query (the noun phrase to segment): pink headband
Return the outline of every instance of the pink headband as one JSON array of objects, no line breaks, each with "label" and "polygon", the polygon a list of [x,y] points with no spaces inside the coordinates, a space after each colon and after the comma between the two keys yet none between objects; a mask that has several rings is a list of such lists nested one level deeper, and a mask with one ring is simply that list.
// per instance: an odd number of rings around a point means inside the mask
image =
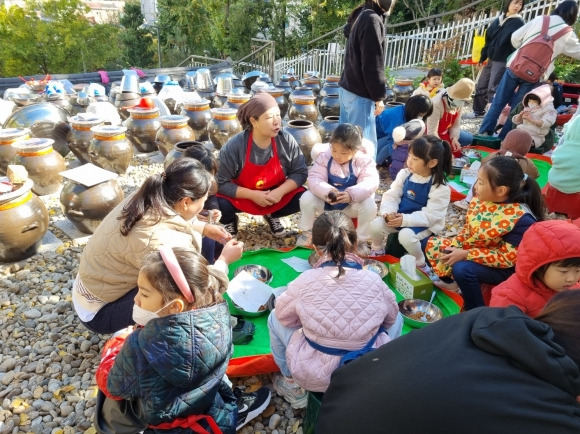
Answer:
[{"label": "pink headband", "polygon": [[173,251],[171,247],[163,246],[159,248],[159,252],[164,262],[168,269],[170,274],[180,290],[183,295],[189,303],[194,303],[194,297],[181,268]]}]

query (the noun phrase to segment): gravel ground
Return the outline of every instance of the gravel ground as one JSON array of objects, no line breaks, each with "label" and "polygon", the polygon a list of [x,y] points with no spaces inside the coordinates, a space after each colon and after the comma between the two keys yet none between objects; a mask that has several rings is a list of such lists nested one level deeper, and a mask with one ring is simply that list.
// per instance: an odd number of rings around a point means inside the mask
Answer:
[{"label": "gravel ground", "polygon": [[[93,432],[92,420],[95,409],[96,384],[94,376],[102,348],[108,337],[89,332],[78,321],[71,304],[71,291],[83,246],[72,241],[53,224],[64,219],[57,194],[43,198],[50,212],[50,229],[64,244],[54,252],[38,253],[29,259],[13,264],[0,264],[0,433],[66,433]],[[269,376],[233,379],[235,383],[254,390],[264,385],[272,389],[273,399],[265,412],[241,430],[242,434],[259,433],[302,433],[303,410],[295,410],[273,392]],[[277,248],[295,245],[295,236],[280,239],[274,238],[261,218],[243,215],[241,221],[239,239],[245,242],[247,250],[269,247]],[[127,174],[119,178],[126,195],[136,189],[150,174],[162,172],[162,165],[135,158]],[[450,206],[445,233],[452,236],[463,223],[464,215]],[[382,193],[390,183],[387,170],[381,169],[381,184],[378,194]],[[462,126],[467,130],[476,132],[480,120],[465,120]],[[286,225],[297,229],[298,215],[282,219]]]}]

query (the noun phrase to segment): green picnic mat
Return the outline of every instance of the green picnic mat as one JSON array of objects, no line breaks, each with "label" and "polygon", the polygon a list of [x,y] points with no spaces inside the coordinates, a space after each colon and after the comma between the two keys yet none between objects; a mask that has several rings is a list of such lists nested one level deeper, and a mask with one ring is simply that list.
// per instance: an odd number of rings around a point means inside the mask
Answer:
[{"label": "green picnic mat", "polygon": [[[266,267],[272,272],[273,278],[269,285],[274,288],[286,285],[301,274],[285,263],[281,259],[296,257],[303,259],[308,258],[312,250],[300,246],[286,252],[272,249],[267,249],[245,252],[240,260],[229,265],[229,278],[232,279],[235,271],[239,266],[250,264],[258,264]],[[253,322],[256,328],[254,339],[245,345],[235,345],[233,358],[270,354],[269,335],[267,321],[269,312],[257,317],[245,317],[244,319]],[[437,289],[437,294],[433,303],[441,308],[445,317],[458,313],[461,309],[451,298],[444,294],[441,290]],[[386,276],[384,281],[395,294],[398,302],[404,297],[390,286]],[[404,323],[403,334],[415,329]],[[225,296],[230,304],[230,311],[236,313],[229,300],[226,292]]]},{"label": "green picnic mat", "polygon": [[[536,180],[542,189],[548,182],[548,173],[551,167],[550,163],[541,159],[535,158],[533,156],[530,158],[539,171],[540,176]],[[448,181],[453,181],[454,183],[464,187],[462,190],[457,189],[458,192],[466,195],[471,187],[469,184],[464,183],[460,181],[460,175],[452,175],[447,178]],[[474,147],[482,154],[482,158],[486,156],[491,152],[497,152],[497,150],[484,151],[479,147]]]}]

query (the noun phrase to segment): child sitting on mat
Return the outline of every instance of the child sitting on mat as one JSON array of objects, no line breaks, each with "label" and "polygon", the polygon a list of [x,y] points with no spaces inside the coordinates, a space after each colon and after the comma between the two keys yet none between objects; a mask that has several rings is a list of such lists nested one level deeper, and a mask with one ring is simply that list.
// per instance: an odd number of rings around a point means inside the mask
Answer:
[{"label": "child sitting on mat", "polygon": [[312,231],[312,241],[319,258],[313,269],[304,272],[288,285],[288,289],[276,299],[275,309],[271,312],[268,321],[272,354],[281,372],[272,378],[275,391],[295,408],[306,407],[307,397],[306,391],[323,392],[327,390],[332,372],[340,365],[386,343],[400,335],[402,322],[395,296],[375,271],[363,270],[363,260],[357,254],[357,237],[352,220],[340,211],[328,211],[319,216],[314,223]]}]

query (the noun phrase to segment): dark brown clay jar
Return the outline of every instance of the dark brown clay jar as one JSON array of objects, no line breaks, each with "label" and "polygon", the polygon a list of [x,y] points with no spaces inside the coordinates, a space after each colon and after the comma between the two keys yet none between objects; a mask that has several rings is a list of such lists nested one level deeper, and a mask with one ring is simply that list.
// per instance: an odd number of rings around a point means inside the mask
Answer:
[{"label": "dark brown clay jar", "polygon": [[304,79],[303,86],[309,88],[313,91],[316,96],[320,93],[321,87],[320,83],[320,79],[316,77],[309,77]]},{"label": "dark brown clay jar", "polygon": [[319,105],[319,110],[322,117],[324,118],[328,116],[340,116],[340,102],[338,94],[329,94],[324,97],[321,101]]},{"label": "dark brown clay jar", "polygon": [[288,99],[293,89],[291,84],[290,81],[290,77],[287,75],[283,75],[278,82],[275,87],[283,89],[284,95],[287,99]]},{"label": "dark brown clay jar", "polygon": [[13,192],[0,195],[0,262],[16,262],[27,258],[35,254],[42,243],[42,239],[48,230],[49,218],[48,210],[41,199],[31,192],[33,181],[29,180]]},{"label": "dark brown clay jar", "polygon": [[313,90],[307,87],[299,86],[297,86],[292,92],[289,99],[291,104],[294,104],[294,99],[298,97],[310,96],[315,97]]},{"label": "dark brown clay jar", "polygon": [[239,109],[239,107],[250,99],[252,95],[248,94],[237,94],[231,93],[227,95],[227,100],[225,104],[224,103],[224,108],[237,109],[235,110]]},{"label": "dark brown clay jar", "polygon": [[318,131],[321,137],[321,142],[326,143],[330,142],[330,138],[333,132],[339,124],[339,116],[326,116],[320,123],[318,126]]},{"label": "dark brown clay jar", "polygon": [[161,126],[157,132],[155,140],[159,151],[165,156],[172,150],[176,143],[195,140],[195,134],[188,124],[188,118],[185,116],[177,115],[161,116],[160,118]]},{"label": "dark brown clay jar", "polygon": [[395,81],[395,85],[392,87],[396,97],[395,101],[405,103],[411,96],[414,89],[412,84],[412,80],[400,79]]},{"label": "dark brown clay jar", "polygon": [[237,109],[225,108],[217,108],[215,109],[211,109],[212,118],[208,125],[209,138],[211,142],[217,150],[221,149],[231,137],[242,131],[242,127],[236,116],[237,114]]},{"label": "dark brown clay jar", "polygon": [[32,191],[38,195],[46,195],[54,193],[62,187],[62,177],[59,173],[66,169],[65,159],[57,152],[53,148],[54,140],[45,138],[34,138],[21,141],[13,145],[16,150],[16,155],[14,159],[14,164],[25,166],[29,177],[33,182]]},{"label": "dark brown clay jar", "polygon": [[124,193],[116,179],[109,180],[90,187],[81,184],[69,179],[70,180],[66,180],[60,195],[60,201],[62,210],[65,215],[78,230],[87,234],[92,234],[111,210],[124,199]]},{"label": "dark brown clay jar", "polygon": [[30,130],[26,128],[23,129],[19,128],[10,128],[6,129],[0,129],[0,175],[6,175],[7,166],[13,163],[14,158],[16,155],[16,151],[12,145],[17,142],[24,140],[30,139]]},{"label": "dark brown clay jar", "polygon": [[321,137],[317,129],[311,121],[305,120],[292,120],[288,122],[288,126],[283,128],[295,138],[299,145],[305,158],[307,164],[310,165],[312,161],[311,154],[312,147],[317,143],[322,143]]},{"label": "dark brown clay jar", "polygon": [[101,168],[120,174],[125,173],[133,157],[133,148],[130,142],[126,138],[126,127],[120,126],[106,126],[97,126],[92,128],[94,136],[89,145],[89,153],[90,162]]},{"label": "dark brown clay jar", "polygon": [[134,93],[127,93],[119,92],[116,96],[114,104],[117,109],[122,120],[127,120],[130,116],[129,109],[133,108],[140,102],[141,98],[140,94]]},{"label": "dark brown clay jar", "polygon": [[68,119],[72,129],[67,133],[67,140],[71,151],[78,159],[83,164],[91,162],[87,151],[94,134],[91,130],[92,127],[105,124],[103,120],[97,116],[85,114],[81,116],[74,116]]},{"label": "dark brown clay jar", "polygon": [[189,118],[188,124],[194,132],[198,141],[206,141],[210,139],[207,130],[208,123],[211,119],[210,104],[208,100],[203,100],[199,101],[193,101],[185,102],[180,114]]},{"label": "dark brown clay jar", "polygon": [[174,161],[178,159],[183,157],[186,150],[190,147],[199,145],[204,146],[202,142],[196,141],[186,141],[175,144],[174,148],[166,155],[164,162],[164,168],[166,168]]},{"label": "dark brown clay jar", "polygon": [[130,116],[125,125],[127,129],[126,136],[138,152],[145,153],[153,152],[158,150],[156,142],[156,136],[157,132],[161,126],[158,107],[144,109],[135,107],[137,108],[128,109]]},{"label": "dark brown clay jar", "polygon": [[319,114],[317,107],[315,103],[315,96],[298,96],[293,99],[292,107],[289,109],[288,118],[291,120],[307,120],[313,123],[317,121]]},{"label": "dark brown clay jar", "polygon": [[283,89],[277,88],[272,89],[270,88],[265,91],[270,94],[276,101],[280,110],[280,114],[282,119],[286,116],[287,112],[288,112],[289,104],[286,98],[285,98]]},{"label": "dark brown clay jar", "polygon": [[329,95],[334,95],[338,96],[340,87],[338,84],[338,81],[328,81],[330,80],[328,79],[332,77],[327,77],[327,79],[324,85],[321,89],[319,94],[320,98],[324,98]]}]

